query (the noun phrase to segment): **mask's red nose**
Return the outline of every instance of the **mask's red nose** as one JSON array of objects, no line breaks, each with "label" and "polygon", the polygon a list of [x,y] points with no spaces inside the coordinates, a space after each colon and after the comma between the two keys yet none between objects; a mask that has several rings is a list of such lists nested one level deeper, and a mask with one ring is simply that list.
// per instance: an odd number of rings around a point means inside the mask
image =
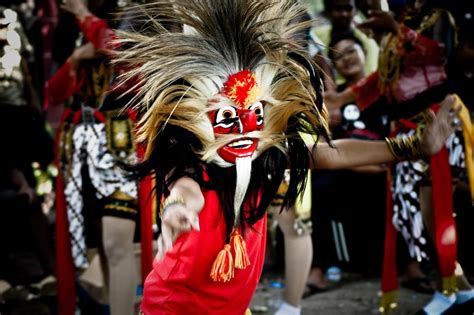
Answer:
[{"label": "mask's red nose", "polygon": [[239,111],[239,115],[242,125],[242,133],[247,133],[256,130],[257,126],[257,118],[255,112],[252,110],[241,110]]}]

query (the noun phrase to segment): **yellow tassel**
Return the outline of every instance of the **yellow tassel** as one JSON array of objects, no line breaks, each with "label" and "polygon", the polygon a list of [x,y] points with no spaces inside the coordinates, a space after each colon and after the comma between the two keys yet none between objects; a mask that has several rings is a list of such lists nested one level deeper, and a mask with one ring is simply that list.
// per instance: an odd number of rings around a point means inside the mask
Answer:
[{"label": "yellow tassel", "polygon": [[443,277],[442,278],[442,292],[445,296],[449,296],[457,292],[458,291],[457,282],[457,278],[455,274],[451,275],[453,276]]},{"label": "yellow tassel", "polygon": [[395,290],[387,292],[383,292],[381,297],[379,310],[381,314],[387,314],[394,310],[397,306],[398,294],[398,290]]},{"label": "yellow tassel", "polygon": [[235,265],[234,263],[235,268],[240,269],[244,269],[251,264],[248,255],[245,241],[242,236],[238,230],[239,229],[234,229],[231,235],[230,242],[231,245],[234,253],[235,261],[234,259]]},{"label": "yellow tassel", "polygon": [[224,245],[224,249],[219,252],[213,264],[210,275],[213,281],[218,282],[227,282],[231,280],[234,276],[234,263],[231,251],[231,248],[229,244]]},{"label": "yellow tassel", "polygon": [[465,146],[464,147],[466,171],[468,176],[471,194],[472,203],[474,206],[474,157],[473,153],[474,145],[474,128],[471,120],[470,111],[459,97],[458,95],[454,94],[455,100],[456,101],[455,106],[461,105],[461,110],[458,115],[462,125]]}]

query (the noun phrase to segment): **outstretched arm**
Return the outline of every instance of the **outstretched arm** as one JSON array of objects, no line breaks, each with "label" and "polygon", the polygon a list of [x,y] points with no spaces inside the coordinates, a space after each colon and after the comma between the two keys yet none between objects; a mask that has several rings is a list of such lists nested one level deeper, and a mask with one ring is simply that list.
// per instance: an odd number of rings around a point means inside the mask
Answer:
[{"label": "outstretched arm", "polygon": [[115,37],[115,33],[108,25],[106,21],[97,17],[90,12],[84,0],[65,0],[64,4],[60,5],[62,9],[71,13],[76,16],[79,27],[85,38],[94,45],[95,48],[106,51],[108,49],[115,48],[112,43],[112,41]]},{"label": "outstretched arm", "polygon": [[192,229],[199,231],[199,213],[204,206],[204,197],[198,183],[189,177],[182,177],[172,184],[170,188],[170,194],[165,200],[161,216],[162,216],[161,236],[158,240],[158,260],[162,259],[167,251],[171,249],[176,238],[183,233],[188,232]]},{"label": "outstretched arm", "polygon": [[454,131],[453,124],[455,116],[460,109],[459,107],[453,108],[455,100],[453,96],[447,96],[443,101],[437,115],[431,112],[425,128],[418,143],[412,143],[418,148],[410,153],[418,153],[416,154],[406,154],[398,149],[406,150],[414,147],[405,145],[399,146],[394,146],[392,141],[369,141],[349,139],[334,140],[334,148],[325,143],[318,143],[316,148],[310,147],[313,156],[311,168],[341,169],[373,164],[380,164],[392,162],[400,160],[400,154],[405,158],[417,159],[423,156],[429,156],[438,152],[444,145],[447,139]]},{"label": "outstretched arm", "polygon": [[334,147],[329,146],[327,143],[318,143],[313,153],[315,157],[313,168],[332,169],[343,169],[373,164],[381,164],[395,161],[395,158],[384,141],[368,141],[352,139],[341,139],[333,141]]}]

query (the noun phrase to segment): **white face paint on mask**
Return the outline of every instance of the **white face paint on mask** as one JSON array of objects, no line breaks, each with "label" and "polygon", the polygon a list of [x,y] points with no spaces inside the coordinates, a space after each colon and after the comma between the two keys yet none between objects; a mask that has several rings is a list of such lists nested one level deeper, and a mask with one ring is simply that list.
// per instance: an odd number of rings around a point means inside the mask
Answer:
[{"label": "white face paint on mask", "polygon": [[238,223],[239,218],[240,208],[243,202],[247,191],[251,176],[252,164],[252,157],[246,157],[242,158],[236,158],[236,189],[234,199],[234,208],[235,220],[234,225],[237,226],[239,222]]}]

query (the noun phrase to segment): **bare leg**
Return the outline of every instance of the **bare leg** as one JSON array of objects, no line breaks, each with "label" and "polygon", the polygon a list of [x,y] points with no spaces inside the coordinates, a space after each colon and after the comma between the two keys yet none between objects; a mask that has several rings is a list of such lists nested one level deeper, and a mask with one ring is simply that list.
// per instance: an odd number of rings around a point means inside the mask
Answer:
[{"label": "bare leg", "polygon": [[328,280],[327,280],[323,271],[320,267],[313,267],[310,272],[308,278],[307,283],[313,285],[322,290],[326,289],[329,285]]},{"label": "bare leg", "polygon": [[135,228],[135,222],[131,220],[108,216],[104,216],[102,220],[102,234],[104,250],[107,261],[108,271],[108,286],[109,302],[112,315],[129,315],[134,314],[134,307],[136,284],[136,269],[133,244],[133,239]]},{"label": "bare leg", "polygon": [[434,240],[434,226],[433,219],[432,196],[432,190],[430,186],[421,186],[420,189],[420,208],[423,218],[425,224],[429,235],[432,241]]},{"label": "bare leg", "polygon": [[405,275],[406,280],[420,278],[424,278],[425,276],[420,267],[419,263],[415,260],[407,263],[405,272],[404,277]]},{"label": "bare leg", "polygon": [[279,214],[280,207],[274,207],[272,210],[282,231],[284,236],[285,256],[285,270],[286,288],[284,294],[284,298],[285,302],[299,308],[305,287],[312,260],[312,244],[311,235],[307,234],[299,236],[293,228],[293,225],[295,217],[294,209],[290,209]]}]

